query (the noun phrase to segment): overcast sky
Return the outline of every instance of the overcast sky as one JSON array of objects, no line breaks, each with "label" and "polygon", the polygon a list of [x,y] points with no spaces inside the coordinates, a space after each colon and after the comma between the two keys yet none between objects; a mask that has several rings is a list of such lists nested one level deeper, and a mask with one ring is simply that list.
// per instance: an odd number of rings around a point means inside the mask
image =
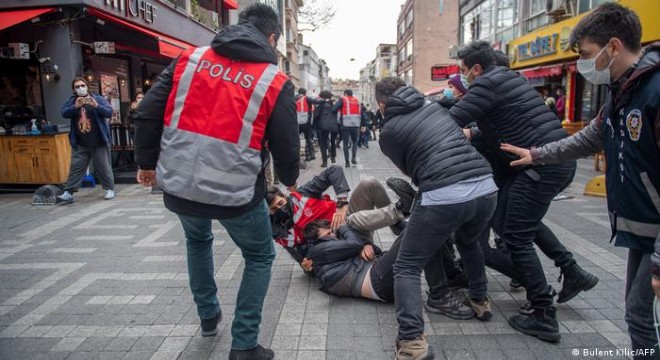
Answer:
[{"label": "overcast sky", "polygon": [[[397,26],[396,22],[403,0],[334,0],[336,14],[332,22],[322,29],[313,32],[303,31],[303,43],[312,47],[320,58],[325,60],[330,69],[330,77],[337,78],[359,79],[359,70],[376,56],[376,46],[380,43],[396,43]],[[312,3],[317,0],[305,0],[305,3]],[[350,58],[356,59],[351,63]]]}]

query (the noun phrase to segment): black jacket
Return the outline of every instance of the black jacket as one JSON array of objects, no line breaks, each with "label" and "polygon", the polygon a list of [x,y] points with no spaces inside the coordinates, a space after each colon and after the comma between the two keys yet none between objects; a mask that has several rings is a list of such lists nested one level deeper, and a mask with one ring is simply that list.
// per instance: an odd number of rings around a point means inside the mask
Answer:
[{"label": "black jacket", "polygon": [[[357,284],[358,278],[358,273],[362,271],[368,263],[359,256],[364,244],[359,234],[346,224],[338,229],[336,238],[320,238],[310,243],[305,256],[313,261],[314,275],[322,284],[321,290],[339,296],[358,296],[357,289],[361,287],[361,284]],[[373,245],[376,255],[381,255],[382,251],[377,247]]]},{"label": "black jacket", "polygon": [[335,133],[339,131],[339,126],[336,113],[331,111],[333,106],[331,101],[327,100],[322,103],[317,105],[315,108],[313,118],[313,127],[318,130],[324,131],[335,132]]},{"label": "black jacket", "polygon": [[456,122],[452,120],[447,110],[439,104],[425,101],[423,95],[414,88],[406,86],[394,92],[387,100],[385,112],[385,123],[381,131],[379,142],[382,152],[405,174],[411,177],[413,183],[419,187],[421,192],[429,191],[475,177],[490,174],[491,169],[488,163],[471,145]]},{"label": "black jacket", "polygon": [[[267,125],[264,140],[273,157],[274,167],[282,183],[287,186],[294,185],[299,175],[299,140],[293,84],[288,80],[282,89]],[[139,106],[135,120],[135,143],[136,159],[140,169],[155,169],[160,150],[160,141],[163,129],[165,107],[172,89],[174,68],[179,59],[175,59],[160,75]],[[251,24],[242,22],[237,25],[229,26],[221,30],[212,41],[211,48],[219,54],[234,59],[252,62],[277,64],[277,57],[274,50],[266,38]],[[255,184],[254,200],[245,205],[237,207],[228,207],[204,204],[179,198],[172,194],[164,193],[165,207],[177,213],[214,218],[225,218],[239,215],[249,210],[265,197],[266,185],[263,168]],[[266,165],[267,152],[265,146],[262,155],[262,162]]]},{"label": "black jacket", "polygon": [[539,147],[568,136],[556,115],[545,103],[541,97],[522,76],[505,67],[492,65],[486,68],[484,75],[480,76],[470,85],[469,90],[449,111],[452,117],[463,127],[473,121],[477,124],[485,145],[498,159],[502,168],[510,168],[509,163],[517,158],[500,150],[500,143],[507,143],[524,148]]}]

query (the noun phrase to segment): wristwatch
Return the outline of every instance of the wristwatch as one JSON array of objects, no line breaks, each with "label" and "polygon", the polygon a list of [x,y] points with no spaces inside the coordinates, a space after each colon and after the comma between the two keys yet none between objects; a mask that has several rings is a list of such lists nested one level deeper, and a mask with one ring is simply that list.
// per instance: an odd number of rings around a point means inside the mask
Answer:
[{"label": "wristwatch", "polygon": [[651,267],[651,272],[653,277],[660,278],[660,266],[656,265],[657,264],[652,264]]},{"label": "wristwatch", "polygon": [[338,208],[340,208],[348,205],[349,204],[347,200],[337,200],[337,202],[336,203]]}]

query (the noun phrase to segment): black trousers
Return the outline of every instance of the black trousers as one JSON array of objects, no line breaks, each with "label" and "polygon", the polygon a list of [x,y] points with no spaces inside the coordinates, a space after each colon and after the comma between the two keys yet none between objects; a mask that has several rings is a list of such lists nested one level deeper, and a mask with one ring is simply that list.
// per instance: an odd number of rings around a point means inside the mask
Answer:
[{"label": "black trousers", "polygon": [[319,137],[319,144],[323,161],[327,163],[328,155],[334,161],[336,157],[336,148],[335,144],[337,136],[337,132],[332,132],[324,130],[318,130],[317,133]]}]

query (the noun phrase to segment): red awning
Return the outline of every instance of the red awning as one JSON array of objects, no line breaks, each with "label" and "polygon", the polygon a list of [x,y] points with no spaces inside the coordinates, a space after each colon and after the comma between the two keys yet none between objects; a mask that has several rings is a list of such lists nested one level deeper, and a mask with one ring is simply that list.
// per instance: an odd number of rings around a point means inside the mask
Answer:
[{"label": "red awning", "polygon": [[557,65],[543,66],[527,69],[519,70],[523,75],[528,78],[533,78],[553,76],[561,75],[564,68],[562,63]]},{"label": "red awning", "polygon": [[0,30],[10,27],[48,12],[52,11],[54,8],[51,7],[47,8],[31,9],[23,10],[5,11],[1,12],[2,16],[0,16]]},{"label": "red awning", "polygon": [[87,8],[88,13],[101,19],[113,22],[127,27],[153,37],[158,41],[160,54],[170,58],[176,58],[182,51],[195,46],[187,43],[156,32],[139,26],[100,11],[92,8]]},{"label": "red awning", "polygon": [[238,9],[238,4],[236,0],[223,0],[223,2],[224,6],[228,9]]}]

